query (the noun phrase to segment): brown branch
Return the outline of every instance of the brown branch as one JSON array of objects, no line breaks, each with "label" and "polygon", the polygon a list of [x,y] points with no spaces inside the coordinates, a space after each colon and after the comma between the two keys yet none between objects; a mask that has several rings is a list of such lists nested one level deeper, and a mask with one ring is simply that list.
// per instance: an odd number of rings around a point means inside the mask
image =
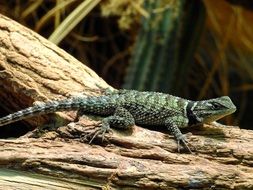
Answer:
[{"label": "brown branch", "polygon": [[[1,174],[0,183],[2,188],[15,187],[18,179],[13,176],[21,175],[5,168],[18,170],[22,175],[22,180],[18,180],[19,188],[30,189],[40,187],[58,189],[70,187],[75,189],[87,187],[91,188],[100,187],[117,189],[121,188],[138,189],[229,189],[253,189],[253,131],[244,130],[234,127],[224,127],[206,126],[189,129],[193,134],[187,136],[194,154],[177,153],[177,146],[172,136],[159,132],[135,126],[132,130],[120,132],[115,130],[112,135],[107,135],[107,141],[102,143],[99,138],[91,146],[86,142],[85,135],[94,130],[91,126],[96,122],[87,117],[82,117],[78,122],[61,126],[38,135],[39,139],[26,136],[10,140],[0,140],[0,156]],[[108,87],[96,74],[59,48],[36,34],[4,16],[0,16],[0,93],[1,107],[13,111],[30,106],[35,101],[42,101],[70,96],[80,92],[84,92],[89,95],[96,95],[97,86]],[[34,118],[28,122],[33,125],[38,121]],[[33,172],[32,176],[27,174],[27,172]],[[45,174],[43,177],[34,174]],[[20,124],[19,129],[24,126]]]}]

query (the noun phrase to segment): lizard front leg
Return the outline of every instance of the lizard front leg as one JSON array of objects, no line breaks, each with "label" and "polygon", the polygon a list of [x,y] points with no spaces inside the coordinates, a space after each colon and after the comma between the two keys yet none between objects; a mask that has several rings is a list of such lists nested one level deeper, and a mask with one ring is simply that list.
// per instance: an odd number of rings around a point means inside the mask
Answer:
[{"label": "lizard front leg", "polygon": [[89,143],[91,143],[97,135],[101,134],[102,136],[102,141],[103,141],[105,133],[112,131],[110,127],[125,129],[127,129],[135,125],[135,121],[133,116],[132,115],[129,111],[122,107],[117,107],[115,110],[114,114],[110,116],[103,119],[102,119],[101,123],[101,127],[93,133],[90,135],[93,135]]},{"label": "lizard front leg", "polygon": [[179,126],[183,126],[187,125],[183,122],[182,122],[184,118],[172,117],[173,118],[168,118],[165,122],[165,124],[169,131],[175,138],[177,142],[178,152],[180,152],[180,143],[182,143],[185,148],[191,153],[192,153],[192,152],[188,145],[187,146],[187,141],[185,137],[181,132],[179,128]]}]

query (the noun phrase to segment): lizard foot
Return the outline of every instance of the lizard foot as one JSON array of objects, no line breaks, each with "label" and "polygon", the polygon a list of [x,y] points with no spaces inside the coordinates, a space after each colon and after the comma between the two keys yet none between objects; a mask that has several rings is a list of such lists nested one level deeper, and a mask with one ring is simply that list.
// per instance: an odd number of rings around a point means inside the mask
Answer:
[{"label": "lizard foot", "polygon": [[188,141],[186,140],[185,136],[181,135],[181,136],[177,138],[177,144],[178,152],[180,152],[180,144],[182,143],[183,146],[192,154],[193,153],[189,147],[188,145]]},{"label": "lizard foot", "polygon": [[94,131],[88,134],[89,137],[92,137],[90,141],[89,142],[90,145],[94,139],[99,135],[101,135],[102,141],[103,142],[105,138],[105,134],[108,133],[112,134],[110,133],[112,133],[112,129],[108,126],[110,125],[103,125],[101,122],[99,125],[100,127]]}]

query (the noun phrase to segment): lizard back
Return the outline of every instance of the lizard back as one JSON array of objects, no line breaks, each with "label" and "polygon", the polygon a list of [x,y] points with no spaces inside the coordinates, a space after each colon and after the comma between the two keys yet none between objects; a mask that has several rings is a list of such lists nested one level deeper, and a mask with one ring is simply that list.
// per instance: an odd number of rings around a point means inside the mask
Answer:
[{"label": "lizard back", "polygon": [[132,114],[135,119],[136,124],[153,125],[163,125],[166,118],[171,117],[175,115],[185,115],[185,108],[187,105],[188,100],[170,95],[161,93],[153,92],[143,92],[132,90],[119,90],[119,91],[109,94],[96,97],[80,97],[65,99],[58,101],[51,101],[33,106],[8,115],[4,117],[0,118],[0,126],[1,126],[21,120],[40,115],[59,111],[76,110],[81,110],[85,113],[87,113],[105,116],[112,115],[117,107],[122,107],[128,110]]},{"label": "lizard back", "polygon": [[164,125],[165,119],[178,115],[182,115],[186,116],[186,107],[189,101],[185,99],[174,96],[168,94],[153,92],[143,92],[132,90],[120,90],[117,95],[112,95],[111,99],[115,99],[115,102],[117,102],[118,106],[123,107],[131,113],[135,119],[135,124],[154,125]]}]

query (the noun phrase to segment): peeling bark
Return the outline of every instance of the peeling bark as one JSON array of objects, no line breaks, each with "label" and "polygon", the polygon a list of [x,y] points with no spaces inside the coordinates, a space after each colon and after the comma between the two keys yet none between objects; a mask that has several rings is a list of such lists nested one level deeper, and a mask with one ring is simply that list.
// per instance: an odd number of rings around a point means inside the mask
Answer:
[{"label": "peeling bark", "polygon": [[[15,139],[0,139],[0,179],[1,187],[12,188],[18,183],[19,189],[38,189],[38,185],[42,189],[46,187],[54,189],[80,189],[86,187],[97,189],[101,188],[108,189],[212,189],[253,189],[253,132],[249,130],[243,130],[236,127],[218,127],[209,125],[188,129],[193,134],[186,134],[194,154],[178,153],[176,144],[173,137],[165,133],[134,126],[132,130],[122,132],[115,130],[113,134],[108,134],[105,142],[101,143],[101,139],[97,138],[92,145],[88,144],[85,136],[94,130],[93,126],[98,122],[86,116],[81,118],[78,122],[65,125],[49,130],[45,130],[40,134],[33,132],[25,136]],[[31,106],[34,101],[45,101],[49,99],[55,99],[72,96],[81,92],[90,95],[99,95],[99,90],[98,86],[107,87],[109,86],[93,72],[65,52],[30,30],[3,16],[0,16],[0,93],[1,107],[13,112],[19,109]],[[7,168],[16,170],[20,172],[23,180],[18,180],[14,177],[20,174],[9,174]],[[33,126],[38,125],[38,119],[34,118],[28,121]],[[33,172],[29,182],[25,171]],[[64,119],[68,119],[65,114],[59,114]],[[36,133],[38,138],[32,138]],[[70,111],[68,115],[75,115]],[[19,128],[24,127],[20,124]],[[41,176],[36,174],[45,174]]]}]

